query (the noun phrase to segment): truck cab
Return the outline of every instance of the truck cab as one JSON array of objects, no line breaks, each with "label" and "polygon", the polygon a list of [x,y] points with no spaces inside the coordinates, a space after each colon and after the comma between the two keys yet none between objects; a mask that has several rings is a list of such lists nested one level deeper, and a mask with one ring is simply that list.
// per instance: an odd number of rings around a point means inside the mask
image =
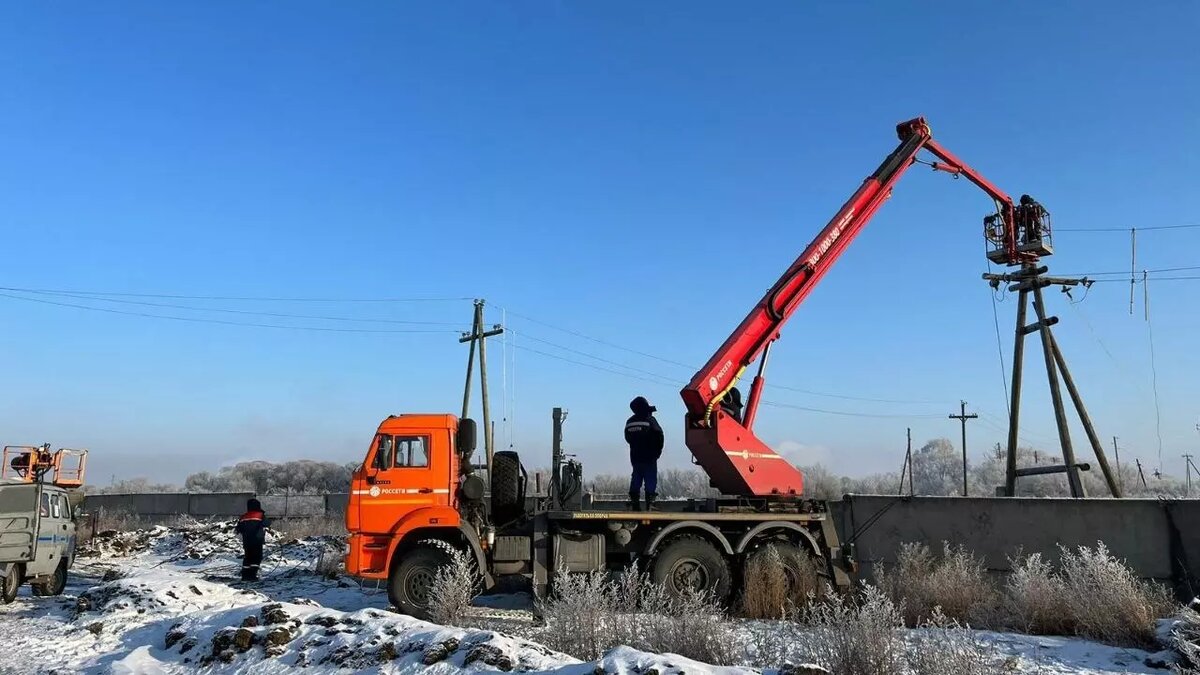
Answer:
[{"label": "truck cab", "polygon": [[[82,483],[83,451],[61,450],[51,455],[46,447],[5,447],[0,473],[0,604],[12,602],[22,584],[29,584],[35,596],[59,595],[65,589],[68,571],[74,564],[77,536],[74,508],[69,490]],[[67,461],[73,457],[79,461],[74,467],[67,468]]]}]

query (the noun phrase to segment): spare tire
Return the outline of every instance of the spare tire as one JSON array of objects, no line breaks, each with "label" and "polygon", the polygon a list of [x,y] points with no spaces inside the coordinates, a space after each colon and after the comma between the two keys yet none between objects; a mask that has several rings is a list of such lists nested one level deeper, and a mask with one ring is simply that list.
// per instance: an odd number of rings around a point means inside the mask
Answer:
[{"label": "spare tire", "polygon": [[493,520],[497,523],[505,523],[517,519],[524,511],[524,483],[522,479],[522,469],[518,453],[511,451],[500,451],[493,454],[491,484],[491,500]]}]

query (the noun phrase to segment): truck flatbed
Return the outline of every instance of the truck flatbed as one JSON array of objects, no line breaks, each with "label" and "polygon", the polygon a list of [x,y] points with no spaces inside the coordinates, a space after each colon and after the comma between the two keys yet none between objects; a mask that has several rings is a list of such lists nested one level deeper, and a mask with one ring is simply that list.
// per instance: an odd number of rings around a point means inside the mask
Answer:
[{"label": "truck flatbed", "polygon": [[689,521],[693,520],[708,521],[760,522],[775,521],[788,521],[803,522],[825,520],[828,513],[820,512],[816,513],[710,512],[658,511],[549,511],[546,516],[551,520],[609,520],[650,522],[655,521]]}]

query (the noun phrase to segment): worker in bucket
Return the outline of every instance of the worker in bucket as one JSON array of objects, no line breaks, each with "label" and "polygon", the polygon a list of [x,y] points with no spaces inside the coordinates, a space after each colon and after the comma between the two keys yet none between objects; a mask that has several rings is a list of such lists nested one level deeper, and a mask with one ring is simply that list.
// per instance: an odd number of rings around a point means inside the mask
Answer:
[{"label": "worker in bucket", "polygon": [[259,500],[252,498],[247,501],[247,511],[239,519],[236,530],[241,536],[244,550],[241,579],[245,581],[257,581],[262,560],[265,541],[265,531],[271,522],[266,517]]},{"label": "worker in bucket", "polygon": [[627,421],[624,430],[624,436],[629,447],[632,472],[629,493],[631,510],[640,511],[640,494],[644,485],[647,509],[651,511],[656,498],[657,476],[657,462],[661,456],[664,445],[664,432],[653,415],[656,410],[644,397],[638,396],[629,403],[633,414]]}]

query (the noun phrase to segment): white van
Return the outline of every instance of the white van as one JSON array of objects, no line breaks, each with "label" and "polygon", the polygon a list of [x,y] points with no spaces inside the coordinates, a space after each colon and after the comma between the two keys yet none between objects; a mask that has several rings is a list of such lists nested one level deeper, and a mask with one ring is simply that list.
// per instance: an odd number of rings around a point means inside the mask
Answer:
[{"label": "white van", "polygon": [[76,528],[67,489],[51,484],[0,479],[0,605],[12,602],[22,584],[29,583],[35,596],[61,595],[66,585],[67,573],[75,560]]}]

